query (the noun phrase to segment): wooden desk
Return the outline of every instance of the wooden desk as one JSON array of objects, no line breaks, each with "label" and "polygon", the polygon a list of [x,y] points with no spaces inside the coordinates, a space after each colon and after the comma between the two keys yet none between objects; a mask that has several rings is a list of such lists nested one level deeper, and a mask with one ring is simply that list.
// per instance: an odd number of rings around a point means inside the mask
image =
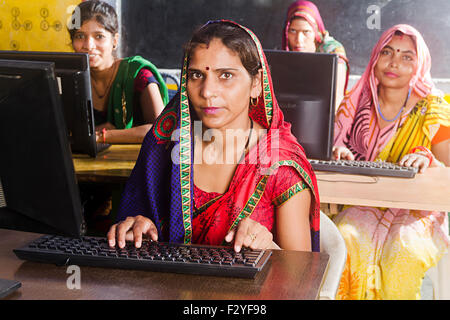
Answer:
[{"label": "wooden desk", "polygon": [[[428,168],[424,174],[418,174],[412,179],[384,177],[373,177],[316,171],[321,202],[335,205],[341,204],[425,210],[450,211],[450,168]],[[139,153],[140,145],[112,145],[109,149],[103,152],[95,159],[80,155],[74,155],[74,165],[78,180],[84,182],[126,182],[133,168]]]},{"label": "wooden desk", "polygon": [[220,277],[128,270],[88,267],[81,266],[81,289],[68,289],[66,283],[70,274],[66,273],[67,267],[19,260],[11,250],[22,246],[39,236],[35,234],[8,230],[0,229],[0,278],[19,280],[23,284],[19,290],[9,296],[8,299],[107,299],[120,300],[143,299],[168,299],[181,300],[185,299],[252,300],[316,299],[328,264],[328,255],[323,253],[315,253],[275,250],[265,269],[253,279],[224,278]]},{"label": "wooden desk", "polygon": [[413,179],[382,177],[375,177],[341,174],[316,171],[320,198],[322,203],[356,205],[378,207],[400,208],[422,210],[450,211],[450,167],[445,168],[428,168],[425,173],[416,175]]},{"label": "wooden desk", "polygon": [[73,161],[78,181],[83,182],[95,182],[118,183],[124,183],[128,178],[133,168],[138,157],[141,146],[140,144],[120,144],[116,145],[112,145],[107,149],[98,154],[97,158],[92,158],[86,155],[76,154],[73,155]]}]

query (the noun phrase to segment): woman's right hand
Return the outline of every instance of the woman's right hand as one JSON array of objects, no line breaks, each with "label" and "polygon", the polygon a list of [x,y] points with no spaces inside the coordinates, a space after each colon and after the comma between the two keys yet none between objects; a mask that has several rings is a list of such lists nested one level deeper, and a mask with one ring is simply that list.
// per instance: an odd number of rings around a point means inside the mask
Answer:
[{"label": "woman's right hand", "polygon": [[158,241],[158,233],[155,225],[149,218],[139,215],[135,217],[127,217],[125,220],[113,225],[110,229],[107,235],[108,242],[110,247],[114,247],[116,243],[116,237],[119,248],[125,247],[125,241],[134,241],[135,247],[140,248],[141,247],[143,235],[147,235],[154,241]]},{"label": "woman's right hand", "polygon": [[335,160],[354,160],[355,158],[351,151],[348,148],[340,146],[334,146],[333,149],[333,156]]}]

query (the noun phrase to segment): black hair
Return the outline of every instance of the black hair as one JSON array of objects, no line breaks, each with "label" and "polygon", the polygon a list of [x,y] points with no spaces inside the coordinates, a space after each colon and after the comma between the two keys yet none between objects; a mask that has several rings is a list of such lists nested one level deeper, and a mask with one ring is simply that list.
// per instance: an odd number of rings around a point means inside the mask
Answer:
[{"label": "black hair", "polygon": [[219,38],[227,48],[238,54],[244,67],[251,76],[256,76],[261,68],[261,64],[260,59],[256,45],[248,33],[243,29],[238,26],[226,21],[221,21],[219,22],[211,22],[197,29],[194,33],[189,43],[185,46],[185,50],[189,61],[189,60],[194,49],[200,44],[204,44],[208,45],[213,38]]},{"label": "black hair", "polygon": [[114,35],[119,32],[119,26],[117,14],[115,10],[112,6],[105,2],[96,0],[89,0],[81,3],[77,6],[72,14],[71,21],[74,22],[73,27],[68,29],[70,36],[72,42],[75,34],[83,24],[85,22],[93,19],[105,28],[106,30]]}]

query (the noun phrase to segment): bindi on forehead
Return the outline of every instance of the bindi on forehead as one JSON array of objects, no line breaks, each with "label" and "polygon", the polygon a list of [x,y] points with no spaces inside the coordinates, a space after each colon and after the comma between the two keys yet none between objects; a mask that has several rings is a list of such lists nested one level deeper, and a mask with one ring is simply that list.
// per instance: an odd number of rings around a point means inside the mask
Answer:
[{"label": "bindi on forehead", "polygon": [[210,69],[207,65],[205,69],[208,71]]}]

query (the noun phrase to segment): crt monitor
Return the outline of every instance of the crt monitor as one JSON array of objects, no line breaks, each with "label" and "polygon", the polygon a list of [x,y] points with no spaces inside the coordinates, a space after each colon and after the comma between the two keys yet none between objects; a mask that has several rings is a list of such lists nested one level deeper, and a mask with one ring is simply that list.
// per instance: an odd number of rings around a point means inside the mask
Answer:
[{"label": "crt monitor", "polygon": [[338,56],[334,54],[296,52],[273,50],[264,50],[271,73],[275,94],[286,121],[292,124],[292,132],[304,149],[308,159],[330,160],[332,156],[332,151],[334,136],[334,126],[336,79]]},{"label": "crt monitor", "polygon": [[24,60],[33,61],[46,61],[55,63],[55,71],[64,109],[64,114],[73,153],[87,154],[94,158],[99,151],[96,141],[90,78],[89,59],[88,55],[84,53],[52,52],[16,51],[0,51],[0,59]]},{"label": "crt monitor", "polygon": [[66,125],[63,114],[57,81],[54,74],[54,63],[40,62],[0,60],[0,212],[0,228],[50,234],[56,234],[79,237],[86,232],[81,202],[74,169]]}]

